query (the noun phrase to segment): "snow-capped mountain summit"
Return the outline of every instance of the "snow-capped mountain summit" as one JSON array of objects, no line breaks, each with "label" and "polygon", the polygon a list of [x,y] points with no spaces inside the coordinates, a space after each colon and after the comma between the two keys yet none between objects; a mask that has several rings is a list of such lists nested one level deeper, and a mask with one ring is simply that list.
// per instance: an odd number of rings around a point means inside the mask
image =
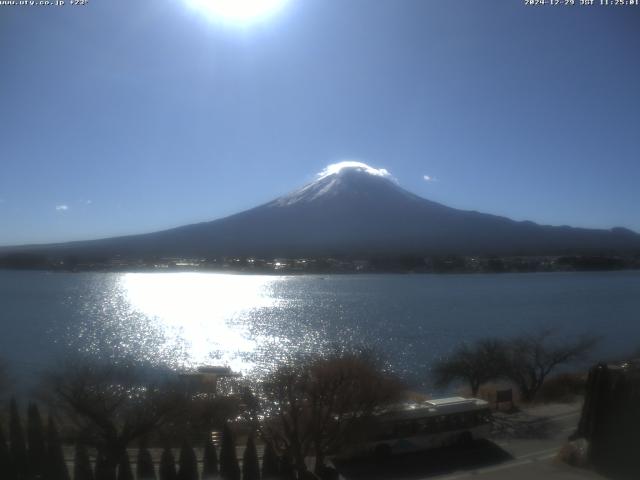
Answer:
[{"label": "snow-capped mountain summit", "polygon": [[158,255],[175,257],[250,256],[270,258],[333,255],[367,256],[372,255],[509,254],[528,255],[585,253],[640,252],[640,235],[625,229],[603,230],[545,226],[472,211],[457,210],[420,197],[402,188],[388,171],[357,162],[343,162],[328,166],[311,183],[261,206],[220,219],[149,234],[29,248],[33,251],[61,254],[114,256],[140,258]]},{"label": "snow-capped mountain summit", "polygon": [[350,197],[371,197],[370,200],[374,200],[373,195],[379,194],[381,190],[386,190],[387,195],[398,195],[404,197],[418,197],[399,187],[396,181],[386,169],[376,169],[362,162],[346,161],[330,165],[317,175],[316,180],[296,190],[273,201],[268,205],[277,206],[289,206],[298,203],[308,203],[322,201],[329,201],[336,198],[346,200],[345,196]]}]

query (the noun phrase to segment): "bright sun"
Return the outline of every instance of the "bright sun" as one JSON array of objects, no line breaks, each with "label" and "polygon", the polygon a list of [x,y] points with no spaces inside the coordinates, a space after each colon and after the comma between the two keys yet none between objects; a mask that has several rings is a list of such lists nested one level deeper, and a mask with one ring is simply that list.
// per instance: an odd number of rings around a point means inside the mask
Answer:
[{"label": "bright sun", "polygon": [[259,20],[275,12],[283,6],[288,0],[186,0],[187,4],[212,20],[216,20],[234,23],[248,23]]}]

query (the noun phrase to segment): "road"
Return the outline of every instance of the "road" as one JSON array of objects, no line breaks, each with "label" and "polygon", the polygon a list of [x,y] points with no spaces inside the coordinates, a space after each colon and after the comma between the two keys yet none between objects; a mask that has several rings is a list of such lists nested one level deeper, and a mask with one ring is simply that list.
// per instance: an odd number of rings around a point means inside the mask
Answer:
[{"label": "road", "polygon": [[348,480],[452,480],[471,478],[481,478],[487,480],[500,480],[504,479],[533,480],[543,478],[547,480],[598,479],[605,478],[591,472],[567,466],[556,460],[558,451],[566,442],[569,435],[574,432],[579,419],[581,404],[557,404],[534,407],[514,414],[498,413],[494,416],[495,429],[490,439],[477,441],[469,447],[452,447],[395,457],[383,463],[365,459],[338,464],[343,479]]}]

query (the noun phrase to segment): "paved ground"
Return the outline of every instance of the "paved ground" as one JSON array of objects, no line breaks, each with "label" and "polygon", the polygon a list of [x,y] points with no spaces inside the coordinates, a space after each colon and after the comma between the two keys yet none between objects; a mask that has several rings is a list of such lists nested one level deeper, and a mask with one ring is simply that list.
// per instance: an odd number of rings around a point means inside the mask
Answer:
[{"label": "paved ground", "polygon": [[605,478],[592,472],[567,466],[556,459],[558,451],[566,442],[568,436],[574,432],[579,419],[581,405],[577,403],[537,406],[513,414],[495,413],[494,431],[490,439],[477,441],[469,447],[450,447],[415,454],[396,456],[383,463],[368,459],[339,463],[338,467],[345,480],[446,480],[480,478],[487,480],[500,480],[504,479],[531,480],[541,479],[550,480],[599,479]]}]

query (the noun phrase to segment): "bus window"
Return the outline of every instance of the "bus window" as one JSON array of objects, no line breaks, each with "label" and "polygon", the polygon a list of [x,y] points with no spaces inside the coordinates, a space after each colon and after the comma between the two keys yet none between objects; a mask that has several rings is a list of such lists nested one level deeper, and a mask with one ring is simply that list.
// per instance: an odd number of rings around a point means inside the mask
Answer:
[{"label": "bus window", "polygon": [[445,416],[441,415],[434,418],[434,433],[440,432],[446,430],[447,428],[447,420]]},{"label": "bus window", "polygon": [[415,422],[403,422],[397,424],[394,430],[395,436],[400,437],[412,436],[415,432]]},{"label": "bus window", "polygon": [[434,424],[433,419],[429,418],[424,418],[417,421],[417,432],[424,433],[429,433],[433,431],[434,429]]},{"label": "bus window", "polygon": [[460,415],[458,414],[453,414],[448,416],[448,428],[454,430],[460,427],[461,421]]},{"label": "bus window", "polygon": [[374,436],[375,440],[384,440],[392,438],[395,436],[394,427],[393,423],[384,423],[380,425],[376,430]]}]

